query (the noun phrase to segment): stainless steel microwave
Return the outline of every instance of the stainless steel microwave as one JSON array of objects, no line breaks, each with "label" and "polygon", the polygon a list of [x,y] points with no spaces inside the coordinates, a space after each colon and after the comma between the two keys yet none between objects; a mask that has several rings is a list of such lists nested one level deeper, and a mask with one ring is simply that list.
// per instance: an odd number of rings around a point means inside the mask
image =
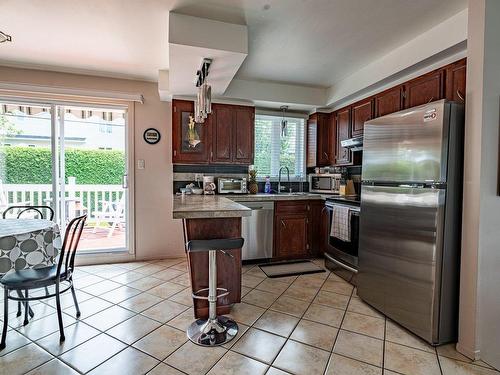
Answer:
[{"label": "stainless steel microwave", "polygon": [[246,178],[218,178],[218,194],[247,194],[247,182]]},{"label": "stainless steel microwave", "polygon": [[341,179],[341,174],[309,174],[309,188],[310,192],[322,193],[331,194],[339,194],[339,191]]}]

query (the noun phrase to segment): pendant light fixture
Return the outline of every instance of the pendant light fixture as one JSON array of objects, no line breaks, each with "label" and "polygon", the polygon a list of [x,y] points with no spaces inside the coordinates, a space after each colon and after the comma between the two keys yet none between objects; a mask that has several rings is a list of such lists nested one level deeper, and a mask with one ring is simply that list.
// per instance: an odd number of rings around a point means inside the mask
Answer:
[{"label": "pendant light fixture", "polygon": [[199,123],[203,123],[204,121],[212,111],[211,104],[211,86],[206,82],[212,61],[213,60],[206,58],[203,60],[200,68],[197,72],[196,77],[195,84],[198,89],[194,107],[195,112],[194,116],[195,122]]},{"label": "pendant light fixture", "polygon": [[282,111],[281,131],[281,137],[287,137],[287,124],[286,115],[286,111],[288,108],[288,106],[281,106],[280,108]]}]

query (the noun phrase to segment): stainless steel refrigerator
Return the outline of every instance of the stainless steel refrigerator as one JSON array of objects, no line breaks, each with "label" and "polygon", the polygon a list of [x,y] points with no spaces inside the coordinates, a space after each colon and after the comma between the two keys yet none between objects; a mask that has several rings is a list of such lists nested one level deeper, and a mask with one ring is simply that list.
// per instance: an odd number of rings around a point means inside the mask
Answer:
[{"label": "stainless steel refrigerator", "polygon": [[358,295],[369,304],[431,344],[436,345],[457,340],[460,247],[461,230],[464,110],[461,104],[441,100],[365,122],[364,130],[359,256]]}]

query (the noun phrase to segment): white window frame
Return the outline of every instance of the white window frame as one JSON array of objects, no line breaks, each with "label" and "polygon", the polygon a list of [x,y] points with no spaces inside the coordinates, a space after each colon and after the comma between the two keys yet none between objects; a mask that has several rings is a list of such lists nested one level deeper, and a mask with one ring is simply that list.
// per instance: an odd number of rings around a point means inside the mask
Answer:
[{"label": "white window frame", "polygon": [[[290,182],[306,182],[307,178],[306,163],[307,163],[306,156],[306,148],[307,142],[306,138],[307,134],[307,124],[308,114],[304,113],[286,112],[284,117],[291,118],[298,118],[304,120],[303,134],[302,138],[304,142],[301,146],[298,142],[296,145],[296,149],[302,148],[302,165],[303,177],[290,176]],[[279,117],[281,118],[283,116],[282,112],[273,110],[256,108],[255,115],[263,115]],[[270,178],[270,182],[277,182],[280,178],[272,176]],[[276,127],[272,129],[279,137],[280,128]],[[257,177],[257,182],[263,182],[267,179],[264,177]],[[271,158],[271,163],[276,163],[276,158]],[[287,175],[284,175],[285,180]],[[279,149],[278,151],[277,151],[279,156]],[[273,155],[273,150],[271,152]]]}]

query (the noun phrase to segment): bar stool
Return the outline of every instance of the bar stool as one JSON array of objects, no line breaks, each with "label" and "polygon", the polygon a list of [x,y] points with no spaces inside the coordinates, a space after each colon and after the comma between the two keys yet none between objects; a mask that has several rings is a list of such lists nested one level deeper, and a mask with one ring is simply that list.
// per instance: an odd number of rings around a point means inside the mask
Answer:
[{"label": "bar stool", "polygon": [[[244,238],[234,238],[232,239],[194,240],[187,242],[187,250],[190,252],[204,252],[208,251],[209,287],[198,290],[193,293],[193,298],[198,299],[208,300],[209,310],[209,315],[208,319],[198,319],[191,324],[187,330],[187,336],[193,343],[203,346],[218,346],[230,341],[237,335],[238,331],[237,323],[230,319],[224,316],[217,316],[217,299],[229,294],[228,290],[224,288],[217,288],[217,264],[216,259],[217,251],[220,251],[226,255],[232,256],[224,250],[241,248],[244,242]],[[208,297],[201,296],[200,294],[208,291]],[[218,295],[219,290],[222,293]]]}]

